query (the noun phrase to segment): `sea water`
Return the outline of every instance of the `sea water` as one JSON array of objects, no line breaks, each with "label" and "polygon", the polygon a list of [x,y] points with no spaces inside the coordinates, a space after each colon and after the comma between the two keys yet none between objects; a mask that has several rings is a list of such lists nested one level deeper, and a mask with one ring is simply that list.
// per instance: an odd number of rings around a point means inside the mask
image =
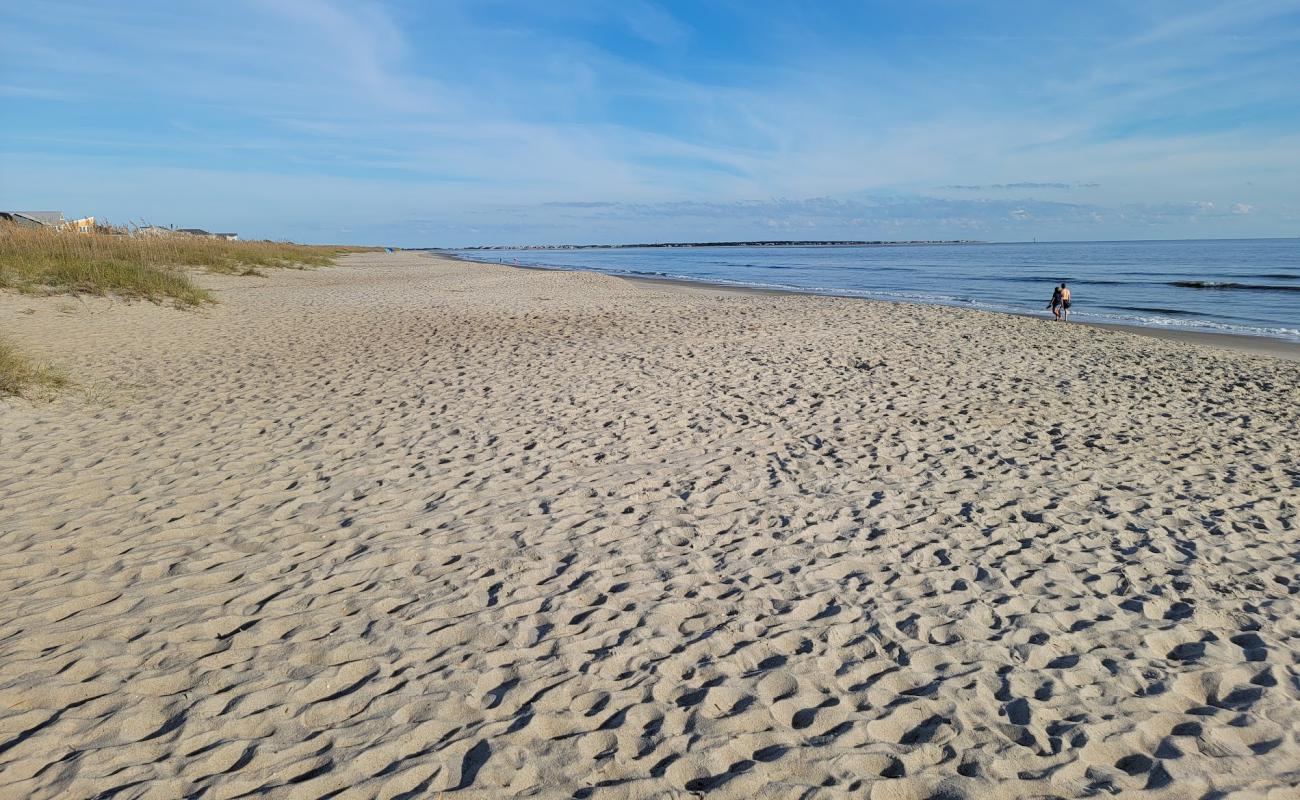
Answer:
[{"label": "sea water", "polygon": [[542,250],[531,249],[458,251],[458,255],[476,260],[559,269],[582,269],[627,276],[680,279],[719,284],[1044,315],[1054,286],[1066,281],[1072,291],[1072,320],[1263,336],[1300,342],[1300,239],[1255,239],[1251,240],[1209,240],[787,247],[672,247]]}]

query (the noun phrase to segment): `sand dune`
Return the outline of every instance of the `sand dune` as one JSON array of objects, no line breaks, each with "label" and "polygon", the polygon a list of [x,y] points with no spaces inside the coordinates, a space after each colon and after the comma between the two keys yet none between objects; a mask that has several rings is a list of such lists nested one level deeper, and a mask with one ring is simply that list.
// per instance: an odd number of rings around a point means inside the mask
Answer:
[{"label": "sand dune", "polygon": [[265,279],[207,278],[223,305],[198,314],[139,304],[0,296],[0,328],[31,353],[66,365],[91,395],[0,407],[0,797],[460,797],[1017,798],[1131,794],[1161,798],[1294,797],[1300,790],[1299,363],[1017,317],[836,299],[644,288],[609,276],[515,270],[407,254],[367,254],[322,271],[276,273]]}]

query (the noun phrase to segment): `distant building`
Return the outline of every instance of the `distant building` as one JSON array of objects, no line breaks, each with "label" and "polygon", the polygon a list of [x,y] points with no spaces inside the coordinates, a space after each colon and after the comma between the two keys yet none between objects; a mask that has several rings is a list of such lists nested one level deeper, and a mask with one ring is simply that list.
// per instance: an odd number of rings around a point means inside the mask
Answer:
[{"label": "distant building", "polygon": [[178,231],[162,226],[146,225],[137,228],[133,231],[133,235],[148,236],[174,236]]},{"label": "distant building", "polygon": [[74,230],[79,233],[92,233],[95,229],[95,220],[94,216],[73,220],[67,220],[61,212],[53,211],[27,211],[21,212],[0,212],[0,221],[7,222],[30,228],[52,228],[58,230]]},{"label": "distant building", "polygon": [[12,224],[20,227],[35,228],[45,227],[38,221],[30,218],[23,214],[18,212],[0,212],[0,223]]},{"label": "distant building", "polygon": [[87,234],[95,232],[95,217],[92,216],[84,218],[65,222],[62,228],[75,230],[77,233]]},{"label": "distant building", "polygon": [[174,232],[195,236],[228,240],[238,240],[238,233],[217,233],[211,232],[201,229],[178,229]]},{"label": "distant building", "polygon": [[16,211],[12,212],[0,212],[0,219],[25,227],[37,228],[42,227],[53,227],[57,228],[63,226],[66,222],[61,212],[53,211]]}]

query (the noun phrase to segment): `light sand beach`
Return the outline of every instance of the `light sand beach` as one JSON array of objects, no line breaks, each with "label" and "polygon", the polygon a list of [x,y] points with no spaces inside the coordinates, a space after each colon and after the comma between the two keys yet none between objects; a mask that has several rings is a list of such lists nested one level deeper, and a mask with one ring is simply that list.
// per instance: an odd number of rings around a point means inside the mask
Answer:
[{"label": "light sand beach", "polygon": [[638,283],[596,274],[528,271],[399,252],[348,256],[336,267],[247,278],[201,276],[221,304],[195,313],[146,303],[0,295],[0,333],[38,359],[62,365],[81,388],[50,402],[0,401],[0,798],[628,797],[804,798],[1295,797],[1300,793],[1300,544],[1300,363],[1264,355],[1012,316],[821,297],[760,295]]}]

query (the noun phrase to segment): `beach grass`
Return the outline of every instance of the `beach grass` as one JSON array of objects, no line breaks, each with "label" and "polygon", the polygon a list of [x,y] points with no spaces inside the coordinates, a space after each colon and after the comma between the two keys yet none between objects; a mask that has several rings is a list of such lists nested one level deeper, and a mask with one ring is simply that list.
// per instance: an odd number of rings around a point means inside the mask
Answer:
[{"label": "beach grass", "polygon": [[194,306],[213,301],[211,294],[194,283],[185,271],[195,269],[233,275],[259,275],[262,268],[299,268],[325,266],[344,253],[371,249],[337,246],[318,246],[266,241],[234,241],[181,234],[129,235],[124,229],[102,226],[90,234],[0,225],[0,288],[30,293],[81,293],[174,302],[180,306]]},{"label": "beach grass", "polygon": [[64,388],[68,383],[67,378],[59,372],[50,368],[34,365],[7,342],[0,340],[0,397],[23,395],[33,390],[53,390]]}]

